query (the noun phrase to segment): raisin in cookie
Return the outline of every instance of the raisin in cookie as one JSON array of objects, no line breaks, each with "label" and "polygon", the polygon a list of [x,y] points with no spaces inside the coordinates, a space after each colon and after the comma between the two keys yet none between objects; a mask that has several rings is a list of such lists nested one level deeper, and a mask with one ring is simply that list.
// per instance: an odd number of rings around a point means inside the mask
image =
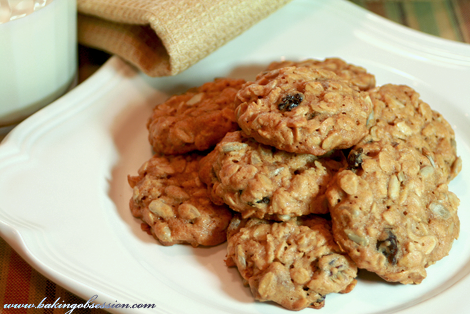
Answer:
[{"label": "raisin in cookie", "polygon": [[260,301],[273,301],[290,310],[300,310],[307,307],[319,309],[323,307],[325,302],[325,296],[330,293],[348,293],[353,289],[356,283],[357,267],[351,259],[343,253],[334,241],[331,232],[330,222],[322,218],[310,216],[293,219],[287,222],[276,222],[252,218],[248,220],[242,220],[237,214],[232,220],[228,230],[227,265],[232,266],[236,265],[245,283],[249,286],[254,297]]},{"label": "raisin in cookie", "polygon": [[442,183],[451,181],[460,172],[462,165],[461,159],[457,156],[455,134],[449,123],[437,112],[431,109],[429,105],[420,99],[420,95],[410,87],[403,85],[386,84],[369,92],[373,105],[373,111],[369,123],[371,132],[360,142],[364,143],[386,139],[391,142],[403,140],[420,150],[430,161],[434,168],[439,172]]},{"label": "raisin in cookie", "polygon": [[419,284],[426,276],[426,268],[446,256],[451,249],[453,241],[458,238],[460,226],[457,210],[459,201],[455,194],[448,190],[447,184],[439,182],[439,174],[429,158],[414,147],[403,141],[398,140],[392,144],[385,140],[364,144],[352,150],[349,156],[350,165],[349,169],[339,172],[327,190],[326,195],[329,202],[335,240],[360,267],[376,273],[387,281],[409,284]]},{"label": "raisin in cookie", "polygon": [[353,85],[364,91],[374,88],[376,83],[375,76],[369,73],[362,67],[347,63],[343,60],[339,58],[327,58],[323,60],[308,59],[296,62],[287,60],[279,62],[273,62],[268,66],[267,71],[278,69],[284,67],[289,67],[293,66],[300,67],[305,67],[329,70],[338,75],[339,77],[348,81]]},{"label": "raisin in cookie", "polygon": [[245,81],[241,79],[218,78],[212,82],[206,83],[199,87],[191,89],[184,94],[171,97],[165,102],[156,106],[151,117],[148,122],[147,127],[149,131],[149,141],[157,153],[172,154],[180,154],[196,150],[203,151],[214,146],[227,132],[238,129],[234,113],[235,108],[234,101],[235,95]]},{"label": "raisin in cookie", "polygon": [[138,176],[129,176],[128,181],[133,190],[133,195],[130,201],[130,207],[133,215],[148,224],[155,237],[164,245],[171,245],[179,243],[188,243],[195,247],[199,245],[210,246],[219,244],[226,240],[226,229],[232,216],[231,211],[225,206],[214,205],[209,199],[207,189],[198,176],[198,164],[201,156],[194,154],[174,156],[165,157],[156,155],[142,165],[138,172]]},{"label": "raisin in cookie", "polygon": [[243,88],[238,92],[236,100],[239,105],[236,110],[238,124],[245,133],[259,142],[268,145],[290,152],[322,155],[333,149],[342,149],[351,147],[361,140],[367,133],[366,123],[373,106],[367,93],[359,91],[354,87],[331,71],[320,69],[311,69],[307,67],[285,67],[265,73],[259,76],[255,82],[245,84]]},{"label": "raisin in cookie", "polygon": [[314,213],[321,214],[329,212],[324,194],[328,184],[336,172],[347,164],[342,152],[338,151],[322,158],[309,154],[295,154],[276,149],[273,147],[261,144],[246,136],[240,131],[228,133],[212,152],[201,161],[200,176],[202,181],[207,184],[213,202],[220,205],[225,203],[234,210],[241,213],[244,218],[253,217],[280,220],[288,220],[292,217]]}]

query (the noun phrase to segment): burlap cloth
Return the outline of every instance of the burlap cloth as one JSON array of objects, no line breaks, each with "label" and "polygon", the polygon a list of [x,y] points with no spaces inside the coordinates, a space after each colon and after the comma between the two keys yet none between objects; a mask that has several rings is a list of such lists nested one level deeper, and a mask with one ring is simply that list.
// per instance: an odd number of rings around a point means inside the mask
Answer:
[{"label": "burlap cloth", "polygon": [[78,39],[81,44],[121,56],[150,76],[165,76],[178,74],[191,66],[246,30],[291,0],[77,0],[78,18]]}]

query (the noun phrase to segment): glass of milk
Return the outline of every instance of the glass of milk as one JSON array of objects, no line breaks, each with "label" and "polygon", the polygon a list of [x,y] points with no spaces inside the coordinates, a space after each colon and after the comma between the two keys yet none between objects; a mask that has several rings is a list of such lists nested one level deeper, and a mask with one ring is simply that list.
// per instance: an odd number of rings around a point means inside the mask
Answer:
[{"label": "glass of milk", "polygon": [[76,0],[0,0],[0,130],[11,127],[64,94],[76,84],[77,74],[77,39]]}]

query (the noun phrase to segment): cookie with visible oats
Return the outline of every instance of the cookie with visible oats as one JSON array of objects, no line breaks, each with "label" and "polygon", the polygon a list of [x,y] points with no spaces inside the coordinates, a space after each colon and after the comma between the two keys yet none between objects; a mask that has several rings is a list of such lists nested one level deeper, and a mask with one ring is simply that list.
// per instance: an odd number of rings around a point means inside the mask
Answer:
[{"label": "cookie with visible oats", "polygon": [[363,268],[376,273],[387,281],[409,284],[419,284],[427,276],[425,268],[437,262],[448,254],[454,240],[458,238],[460,226],[457,210],[459,203],[457,196],[449,191],[446,183],[441,183],[441,176],[430,159],[417,148],[402,140],[397,139],[392,143],[386,139],[357,145],[349,155],[349,169],[339,172],[331,183],[326,193],[329,202],[335,240],[344,251],[352,258],[359,268]]},{"label": "cookie with visible oats", "polygon": [[220,205],[225,203],[232,209],[241,213],[244,218],[253,217],[287,221],[292,217],[310,214],[310,213],[325,214],[328,210],[324,193],[328,184],[336,172],[347,165],[345,158],[341,151],[333,152],[326,156],[320,157],[309,154],[297,154],[279,150],[273,147],[261,144],[246,136],[240,131],[228,133],[212,152],[201,161],[200,174],[201,180],[207,184],[213,202]]},{"label": "cookie with visible oats", "polygon": [[198,170],[199,162],[202,156],[194,154],[176,156],[160,156],[156,155],[142,165],[138,171],[138,176],[129,176],[128,181],[133,190],[133,195],[130,201],[130,208],[134,216],[141,219],[148,224],[153,235],[165,246],[181,243],[188,243],[195,247],[199,245],[211,246],[226,242],[226,229],[232,216],[231,212],[227,206],[216,206],[209,199],[207,189],[198,176]]},{"label": "cookie with visible oats", "polygon": [[322,218],[311,216],[305,216],[301,218],[294,218],[287,222],[276,222],[252,218],[247,220],[241,219],[239,215],[235,215],[228,229],[228,242],[226,262],[228,266],[237,266],[245,284],[249,286],[255,299],[261,301],[273,301],[290,310],[299,310],[309,307],[318,309],[324,306],[326,295],[332,293],[348,293],[353,289],[356,283],[357,267],[347,255],[343,253],[333,239],[330,222]]},{"label": "cookie with visible oats", "polygon": [[238,124],[245,133],[259,142],[268,145],[290,152],[322,155],[334,149],[343,149],[351,147],[361,140],[367,133],[367,121],[372,109],[372,104],[367,93],[360,91],[349,83],[330,71],[321,69],[312,69],[308,67],[286,67],[267,72],[259,76],[255,82],[247,83],[237,94],[236,100],[239,105],[236,110]]},{"label": "cookie with visible oats", "polygon": [[181,95],[173,96],[163,103],[156,106],[151,117],[148,122],[147,126],[149,133],[149,141],[156,153],[173,154],[181,154],[196,150],[203,151],[213,147],[227,132],[237,130],[238,126],[234,114],[235,107],[234,98],[237,92],[245,82],[243,79],[218,78],[199,87],[191,89]]},{"label": "cookie with visible oats", "polygon": [[370,129],[369,133],[360,143],[364,143],[386,139],[392,143],[400,140],[405,141],[422,152],[430,161],[435,170],[440,174],[439,182],[444,183],[450,182],[460,172],[462,165],[461,158],[457,156],[455,134],[450,124],[437,112],[421,99],[419,94],[409,86],[388,84],[369,91],[373,105],[373,112],[369,120]]},{"label": "cookie with visible oats", "polygon": [[376,83],[375,76],[367,72],[367,70],[362,67],[350,64],[339,58],[327,58],[323,60],[308,59],[301,61],[289,61],[289,60],[277,62],[273,62],[268,66],[267,71],[270,71],[284,67],[289,67],[293,66],[300,67],[307,67],[317,69],[323,69],[331,71],[338,75],[339,77],[348,81],[353,85],[364,91],[374,88]]}]

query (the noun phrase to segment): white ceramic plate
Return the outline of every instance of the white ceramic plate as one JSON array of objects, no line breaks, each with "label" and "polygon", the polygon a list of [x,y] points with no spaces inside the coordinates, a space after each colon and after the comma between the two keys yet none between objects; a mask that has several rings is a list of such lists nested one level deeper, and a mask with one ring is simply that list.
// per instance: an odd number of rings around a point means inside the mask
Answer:
[{"label": "white ceramic plate", "polygon": [[[421,285],[409,286],[386,283],[373,275],[361,274],[356,288],[347,295],[328,295],[322,313],[434,313],[470,311],[465,293],[470,287],[470,214],[466,208],[469,204],[470,162],[470,120],[468,115],[470,96],[470,46],[427,36],[386,21],[345,1],[296,0],[258,24],[184,73],[175,77],[151,79],[141,74],[118,58],[112,57],[94,76],[65,96],[33,116],[13,130],[0,146],[0,233],[30,264],[52,280],[87,300],[98,294],[97,302],[103,304],[155,304],[155,309],[133,310],[137,313],[282,313],[288,312],[273,304],[254,302],[248,288],[244,287],[236,269],[229,269],[224,265],[225,245],[209,248],[194,248],[181,245],[163,247],[141,230],[139,221],[132,217],[128,207],[131,190],[126,181],[127,174],[135,174],[140,165],[151,156],[145,124],[153,106],[172,94],[221,76],[243,77],[250,79],[269,62],[283,58],[321,58],[337,56],[349,62],[363,66],[376,75],[378,84],[392,83],[409,85],[416,89],[425,101],[444,115],[456,130],[458,150],[463,159],[463,171],[449,186],[460,198],[461,233],[449,256],[428,269],[428,276]],[[129,313],[129,309],[107,309],[113,312]]]}]

